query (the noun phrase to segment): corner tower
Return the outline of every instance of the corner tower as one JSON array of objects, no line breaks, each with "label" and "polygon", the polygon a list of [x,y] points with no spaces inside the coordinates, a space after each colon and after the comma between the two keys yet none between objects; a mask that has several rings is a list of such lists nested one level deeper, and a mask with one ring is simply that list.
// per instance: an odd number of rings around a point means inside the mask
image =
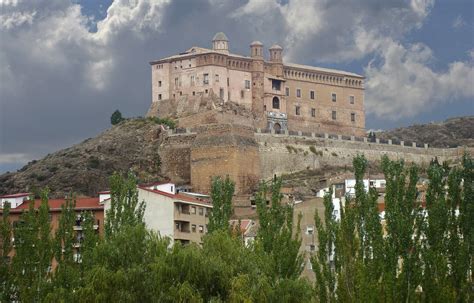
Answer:
[{"label": "corner tower", "polygon": [[264,112],[264,67],[263,48],[263,44],[259,41],[255,41],[250,44],[250,47],[252,62],[252,110],[257,114],[262,115]]},{"label": "corner tower", "polygon": [[219,32],[215,34],[212,41],[213,43],[213,50],[226,54],[229,54],[229,41],[226,35],[222,32]]},{"label": "corner tower", "polygon": [[269,48],[270,56],[270,60],[272,72],[275,76],[283,77],[283,69],[282,54],[283,48],[280,46],[276,44]]}]

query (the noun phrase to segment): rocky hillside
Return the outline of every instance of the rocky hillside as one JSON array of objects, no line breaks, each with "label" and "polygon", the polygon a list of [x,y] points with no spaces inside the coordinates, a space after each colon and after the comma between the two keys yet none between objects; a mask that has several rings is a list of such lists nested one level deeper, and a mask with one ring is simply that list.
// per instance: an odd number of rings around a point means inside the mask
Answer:
[{"label": "rocky hillside", "polygon": [[442,122],[417,125],[407,127],[399,128],[393,130],[377,133],[377,137],[384,139],[394,139],[399,141],[402,140],[409,142],[427,143],[432,147],[446,147],[467,146],[474,147],[474,116],[462,117],[452,118]]},{"label": "rocky hillside", "polygon": [[134,170],[142,181],[154,181],[160,179],[159,171],[160,161],[157,150],[160,143],[162,127],[151,119],[130,119],[122,122],[112,127],[94,138],[88,139],[78,144],[51,154],[40,160],[30,162],[17,172],[0,175],[0,194],[30,191],[35,192],[36,188],[50,187],[52,197],[60,197],[70,192],[74,192],[80,195],[96,196],[97,192],[108,188],[108,177],[115,171],[121,171]]}]

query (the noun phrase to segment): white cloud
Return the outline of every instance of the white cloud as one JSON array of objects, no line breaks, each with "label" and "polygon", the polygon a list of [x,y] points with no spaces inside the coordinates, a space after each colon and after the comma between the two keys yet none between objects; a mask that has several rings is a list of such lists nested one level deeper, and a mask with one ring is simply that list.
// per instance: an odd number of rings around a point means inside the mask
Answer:
[{"label": "white cloud", "polygon": [[382,40],[378,55],[383,62],[377,65],[370,64],[365,70],[367,78],[366,85],[366,111],[379,117],[395,120],[402,118],[414,116],[430,109],[438,104],[452,102],[460,98],[474,98],[474,67],[472,62],[452,62],[446,71],[437,72],[429,67],[429,63],[433,58],[432,50],[425,45],[418,43],[406,47],[387,37]]},{"label": "white cloud", "polygon": [[0,154],[0,164],[4,164],[17,163],[25,162],[29,160],[30,158],[30,156],[26,154],[22,153],[10,153],[8,154]]},{"label": "white cloud", "polygon": [[458,15],[454,20],[452,24],[452,26],[454,29],[458,29],[466,25],[466,23],[462,17],[461,15]]}]

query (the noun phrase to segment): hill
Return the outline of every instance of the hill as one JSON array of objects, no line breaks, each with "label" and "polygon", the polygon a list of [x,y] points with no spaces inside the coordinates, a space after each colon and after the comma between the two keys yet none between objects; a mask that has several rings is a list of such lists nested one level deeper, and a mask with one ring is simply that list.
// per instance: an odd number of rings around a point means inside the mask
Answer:
[{"label": "hill", "polygon": [[142,181],[154,181],[161,178],[159,174],[160,160],[156,151],[160,141],[162,129],[153,119],[146,119],[141,118],[126,120],[110,128],[94,138],[91,138],[73,146],[48,155],[42,159],[32,161],[16,172],[0,175],[0,194],[34,191],[38,188],[49,187],[52,197],[63,197],[66,193],[74,192],[78,195],[96,196],[97,192],[108,188],[108,177],[115,171],[121,171],[134,170]]},{"label": "hill", "polygon": [[442,122],[416,125],[399,128],[393,130],[377,133],[377,137],[384,139],[394,139],[400,141],[427,143],[432,147],[438,147],[442,148],[446,147],[467,146],[474,147],[474,116],[468,116],[464,117],[459,117],[448,119]]},{"label": "hill", "polygon": [[[160,171],[161,161],[157,152],[164,139],[163,130],[154,118],[137,118],[124,121],[103,132],[95,138],[91,138],[73,146],[48,155],[40,160],[32,161],[16,172],[6,173],[0,176],[0,194],[6,194],[31,191],[48,186],[51,191],[51,197],[61,197],[73,191],[78,195],[95,196],[97,192],[108,188],[108,177],[115,171],[122,171],[133,170],[138,176],[140,181],[145,182],[160,180],[164,178]],[[418,125],[377,133],[378,138],[401,140],[412,142],[428,143],[431,147],[453,147],[461,145],[474,147],[474,116],[449,119],[443,122]],[[334,167],[327,167],[319,172],[308,171],[286,175],[284,179],[284,186],[303,189],[297,191],[306,194],[310,194],[317,184],[334,177],[351,171]],[[378,168],[374,167],[372,173],[379,173]]]}]

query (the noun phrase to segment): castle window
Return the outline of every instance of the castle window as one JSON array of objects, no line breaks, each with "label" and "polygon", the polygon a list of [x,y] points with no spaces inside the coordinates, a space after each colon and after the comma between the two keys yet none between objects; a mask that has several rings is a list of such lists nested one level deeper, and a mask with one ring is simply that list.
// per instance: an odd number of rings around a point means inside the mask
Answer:
[{"label": "castle window", "polygon": [[230,81],[228,77],[227,80],[227,86],[229,86]]},{"label": "castle window", "polygon": [[275,109],[279,109],[280,107],[280,102],[278,98],[279,97],[274,97],[272,101],[272,107]]},{"label": "castle window", "polygon": [[280,80],[276,80],[272,79],[272,89],[278,91],[280,91],[281,87],[281,82]]},{"label": "castle window", "polygon": [[195,76],[193,75],[191,76],[190,77],[190,85],[193,86],[195,85]]},{"label": "castle window", "polygon": [[314,117],[316,116],[316,110],[317,109],[313,108],[311,110],[311,116]]},{"label": "castle window", "polygon": [[310,99],[313,99],[314,101],[315,97],[315,92],[314,91],[310,91]]},{"label": "castle window", "polygon": [[245,89],[250,89],[250,80],[245,80]]},{"label": "castle window", "polygon": [[353,96],[349,96],[349,98],[350,104],[354,104],[355,102],[355,97]]},{"label": "castle window", "polygon": [[332,102],[336,102],[337,98],[337,97],[336,93],[332,93],[331,98],[332,98]]},{"label": "castle window", "polygon": [[158,81],[158,87],[161,87],[162,85],[162,81]]},{"label": "castle window", "polygon": [[222,88],[221,87],[219,93],[220,91],[220,97],[223,101],[224,97],[224,89]]},{"label": "castle window", "polygon": [[215,82],[219,82],[219,75],[217,74],[215,74]]},{"label": "castle window", "polygon": [[299,116],[300,114],[300,106],[296,106],[295,114]]},{"label": "castle window", "polygon": [[192,95],[195,96],[195,91],[194,92],[193,90]]},{"label": "castle window", "polygon": [[351,113],[351,122],[355,122],[355,113]]},{"label": "castle window", "polygon": [[332,120],[336,120],[337,116],[337,115],[336,111],[332,111]]},{"label": "castle window", "polygon": [[290,89],[287,87],[285,88],[286,96],[289,96],[290,94]]},{"label": "castle window", "polygon": [[240,94],[242,99],[243,99],[245,95],[245,91],[243,90],[241,90]]},{"label": "castle window", "polygon": [[209,83],[209,74],[205,73],[204,75],[203,73],[203,83],[204,85],[208,85]]},{"label": "castle window", "polygon": [[158,94],[158,100],[162,100],[162,94]]},{"label": "castle window", "polygon": [[301,98],[301,89],[297,89],[296,92],[297,97],[300,98]]},{"label": "castle window", "polygon": [[176,77],[175,80],[175,87],[178,87],[179,82],[179,78]]}]

